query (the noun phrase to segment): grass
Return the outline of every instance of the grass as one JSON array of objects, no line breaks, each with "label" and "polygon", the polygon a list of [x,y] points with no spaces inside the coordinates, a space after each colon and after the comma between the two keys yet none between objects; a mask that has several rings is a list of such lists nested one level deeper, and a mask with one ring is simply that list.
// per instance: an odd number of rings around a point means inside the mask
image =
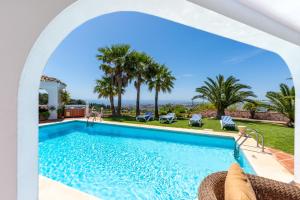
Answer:
[{"label": "grass", "polygon": [[[292,154],[294,153],[294,128],[289,128],[284,125],[276,124],[261,122],[256,122],[244,120],[235,120],[237,125],[244,125],[250,128],[252,128],[260,132],[264,135],[265,141],[265,146],[270,147]],[[139,124],[144,124],[160,126],[164,126],[181,128],[196,129],[200,130],[203,129],[211,129],[215,131],[222,131],[233,132],[237,133],[237,131],[227,130],[221,130],[219,120],[213,119],[204,118],[202,127],[192,127],[188,125],[188,119],[178,120],[171,124],[162,124],[157,120],[146,122],[136,122],[135,117],[127,116],[122,117],[108,117],[104,120],[111,121],[122,122],[126,123]]]}]

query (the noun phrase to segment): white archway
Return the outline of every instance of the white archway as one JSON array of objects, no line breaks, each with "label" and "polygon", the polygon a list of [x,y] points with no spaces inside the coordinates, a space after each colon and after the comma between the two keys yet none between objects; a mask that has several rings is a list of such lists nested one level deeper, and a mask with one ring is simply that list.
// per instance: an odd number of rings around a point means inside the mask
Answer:
[{"label": "white archway", "polygon": [[[37,97],[39,86],[39,82],[43,69],[52,53],[64,38],[73,30],[85,22],[95,17],[112,12],[125,11],[135,11],[157,16],[232,39],[246,43],[278,53],[286,62],[290,69],[293,77],[300,77],[300,47],[271,35],[248,26],[184,0],[154,0],[150,1],[146,0],[141,0],[137,1],[131,0],[78,0],[59,14],[44,30],[39,37],[31,50],[24,67],[19,84],[18,97],[18,157],[18,188],[17,192],[18,200],[33,199],[37,199],[38,183],[38,165],[37,161],[38,155],[38,114],[31,112],[37,109],[38,104]],[[300,183],[300,79],[293,79],[297,90],[296,94],[297,104],[296,108],[295,149],[295,180]]]}]

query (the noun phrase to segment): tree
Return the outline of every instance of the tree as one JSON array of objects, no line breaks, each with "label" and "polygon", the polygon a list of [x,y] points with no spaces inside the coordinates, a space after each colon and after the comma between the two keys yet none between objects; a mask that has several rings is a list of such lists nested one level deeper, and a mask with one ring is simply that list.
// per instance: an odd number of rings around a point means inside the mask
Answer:
[{"label": "tree", "polygon": [[111,78],[106,76],[105,76],[101,78],[103,79],[97,80],[96,81],[96,85],[94,88],[94,93],[96,93],[98,94],[98,98],[109,98],[111,111],[113,116],[115,116],[116,112],[115,114],[114,98],[117,94],[117,90],[116,86],[111,84]]},{"label": "tree", "polygon": [[172,74],[170,70],[164,65],[161,65],[157,63],[152,63],[151,68],[150,66],[147,73],[148,81],[147,79],[149,89],[150,91],[154,90],[155,92],[155,116],[156,118],[159,117],[158,110],[158,98],[159,92],[163,92],[164,93],[169,92],[169,94],[174,86],[174,82],[176,79]]},{"label": "tree", "polygon": [[81,99],[71,99],[69,103],[69,105],[86,105],[86,101]]},{"label": "tree", "polygon": [[70,94],[71,93],[67,92],[67,90],[63,89],[64,90],[60,90],[60,100],[63,106],[68,104],[71,100]]},{"label": "tree", "polygon": [[287,85],[282,83],[281,85],[280,83],[280,90],[279,92],[275,92],[271,91],[267,92],[266,96],[269,100],[270,102],[269,109],[281,113],[289,119],[289,122],[286,124],[291,127],[295,126],[294,125],[295,113],[295,90],[294,86],[290,87]]},{"label": "tree", "polygon": [[132,68],[132,72],[131,76],[134,81],[134,85],[136,89],[137,93],[136,100],[136,116],[140,115],[140,93],[141,85],[146,82],[147,76],[147,71],[148,67],[152,64],[153,61],[152,58],[145,53],[138,52],[136,51],[132,51],[128,57],[128,66],[129,64]]},{"label": "tree", "polygon": [[97,55],[97,59],[102,61],[103,62],[100,66],[100,70],[101,68],[109,78],[110,76],[111,83],[112,85],[116,85],[117,89],[118,100],[117,115],[119,116],[121,115],[122,99],[122,92],[124,88],[128,83],[128,81],[130,78],[131,73],[132,69],[128,62],[127,63],[128,57],[131,51],[130,49],[130,45],[122,44],[116,44],[118,45],[113,45],[110,47],[106,47],[98,49],[99,53],[101,54]]},{"label": "tree", "polygon": [[47,105],[48,103],[48,94],[46,93],[39,93],[39,105]]},{"label": "tree", "polygon": [[253,119],[255,118],[255,114],[258,110],[261,106],[262,108],[262,103],[258,101],[255,101],[251,102],[247,102],[243,105],[243,109],[247,111],[249,111],[250,115],[250,118]]},{"label": "tree", "polygon": [[202,98],[207,100],[214,105],[217,110],[217,119],[221,119],[221,116],[225,115],[225,109],[231,105],[238,103],[245,102],[254,102],[248,97],[257,97],[251,90],[250,92],[251,87],[247,85],[239,83],[240,80],[235,78],[234,76],[230,76],[225,80],[224,75],[218,75],[215,80],[208,77],[206,81],[204,81],[204,86],[196,88],[196,92],[200,93],[200,95],[194,96],[193,99]]}]

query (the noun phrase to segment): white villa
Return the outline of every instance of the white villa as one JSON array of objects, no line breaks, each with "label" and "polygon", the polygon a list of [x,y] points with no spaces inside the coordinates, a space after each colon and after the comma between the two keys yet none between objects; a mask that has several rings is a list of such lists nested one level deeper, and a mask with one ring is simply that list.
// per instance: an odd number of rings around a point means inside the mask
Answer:
[{"label": "white villa", "polygon": [[51,107],[54,109],[49,109],[50,114],[49,119],[57,119],[57,110],[61,105],[60,95],[60,91],[64,90],[65,89],[67,85],[61,81],[55,78],[46,76],[47,75],[43,75],[41,78],[40,86],[40,90],[43,90],[47,92],[48,94],[48,108],[52,108]]}]

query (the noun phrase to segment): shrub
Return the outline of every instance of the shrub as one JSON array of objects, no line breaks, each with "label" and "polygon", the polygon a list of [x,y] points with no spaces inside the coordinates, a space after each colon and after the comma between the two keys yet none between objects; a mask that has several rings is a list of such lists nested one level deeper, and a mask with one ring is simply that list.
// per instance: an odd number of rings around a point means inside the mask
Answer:
[{"label": "shrub", "polygon": [[164,110],[160,110],[159,114],[160,112],[160,115],[166,115],[168,112]]},{"label": "shrub", "polygon": [[50,112],[48,111],[44,111],[39,113],[39,118],[41,121],[46,120],[49,118],[50,114]]},{"label": "shrub", "polygon": [[177,113],[175,112],[177,119],[184,119],[186,117],[185,113]]},{"label": "shrub", "polygon": [[64,107],[60,107],[62,108],[58,108],[57,111],[58,118],[62,118],[64,114]]},{"label": "shrub", "polygon": [[40,121],[47,120],[49,118],[50,114],[48,107],[49,106],[39,106],[39,119]]},{"label": "shrub", "polygon": [[183,105],[175,105],[173,108],[173,109],[175,112],[176,113],[182,113],[180,114],[185,113],[187,112],[187,108]]},{"label": "shrub", "polygon": [[46,93],[39,93],[39,105],[47,105],[48,103],[48,94]]},{"label": "shrub", "polygon": [[209,110],[216,110],[215,106],[213,104],[209,103],[201,103],[197,105],[193,108],[191,110],[192,113],[199,113]]},{"label": "shrub", "polygon": [[183,105],[177,105],[167,104],[160,107],[160,115],[166,115],[167,113],[171,113],[171,112],[175,113],[177,118],[180,119],[184,119],[186,116],[188,112],[188,109]]},{"label": "shrub", "polygon": [[162,113],[166,113],[166,114],[170,112],[173,112],[173,106],[170,104],[166,104],[164,105],[159,108],[159,112]]}]

